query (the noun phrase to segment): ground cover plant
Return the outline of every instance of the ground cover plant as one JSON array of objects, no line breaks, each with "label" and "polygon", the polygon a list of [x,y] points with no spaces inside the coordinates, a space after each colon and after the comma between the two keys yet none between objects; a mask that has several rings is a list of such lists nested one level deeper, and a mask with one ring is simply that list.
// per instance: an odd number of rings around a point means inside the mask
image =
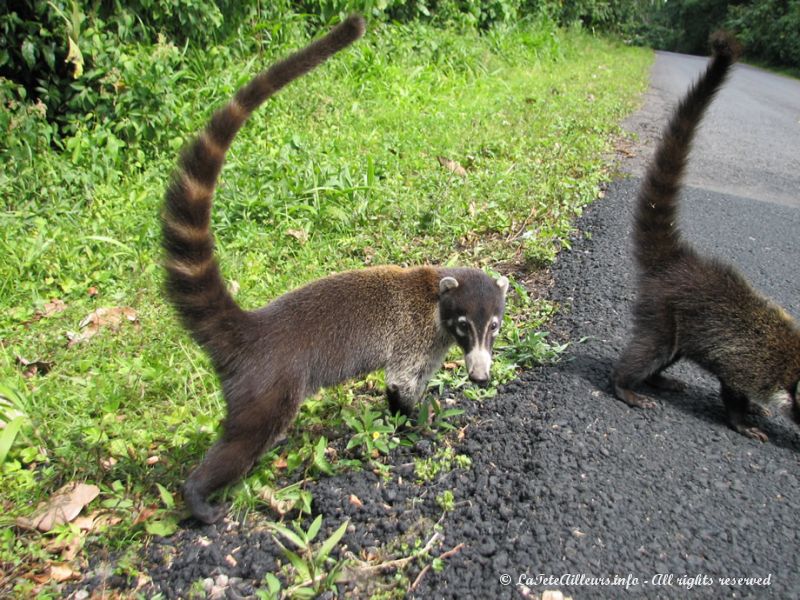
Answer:
[{"label": "ground cover plant", "polygon": [[[178,325],[162,295],[158,218],[164,187],[180,147],[216,107],[259,69],[307,40],[307,25],[299,15],[281,32],[246,23],[225,43],[122,42],[115,48],[117,69],[103,85],[106,111],[48,121],[46,107],[13,82],[0,79],[0,220],[0,466],[0,550],[1,592],[53,594],[79,574],[93,548],[119,552],[125,576],[137,574],[136,549],[155,535],[170,535],[185,515],[176,490],[212,441],[224,406],[209,362]],[[567,240],[571,218],[596,197],[610,173],[609,157],[618,123],[644,87],[649,54],[538,18],[482,31],[418,23],[373,23],[365,39],[261,108],[239,135],[228,157],[214,207],[213,225],[221,267],[242,306],[255,307],[304,282],[340,270],[381,263],[470,265],[511,276],[510,306],[493,370],[494,382],[510,381],[522,367],[558,353],[537,330],[554,309],[525,288],[526,275],[546,265]],[[307,399],[285,443],[268,452],[248,479],[227,494],[236,515],[258,514],[272,521],[298,579],[283,582],[300,595],[308,574],[320,586],[335,585],[338,523],[331,537],[315,540],[320,527],[313,509],[304,481],[352,469],[371,469],[392,478],[391,450],[416,443],[420,436],[446,437],[459,410],[435,400],[446,389],[461,389],[461,402],[476,402],[494,391],[470,387],[456,353],[431,384],[431,401],[415,424],[387,414],[380,373]],[[91,518],[54,525],[45,533],[30,530],[37,503],[51,501],[56,491],[75,481],[96,487],[81,515]],[[419,462],[417,477],[422,483],[442,466]],[[448,468],[470,468],[456,456],[448,456]],[[270,579],[265,589],[279,590],[282,582]]]}]

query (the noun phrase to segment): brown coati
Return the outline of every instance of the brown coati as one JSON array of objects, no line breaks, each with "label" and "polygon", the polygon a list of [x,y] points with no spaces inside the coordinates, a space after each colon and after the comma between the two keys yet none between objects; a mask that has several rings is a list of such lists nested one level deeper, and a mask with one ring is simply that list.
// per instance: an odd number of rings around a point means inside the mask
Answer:
[{"label": "brown coati", "polygon": [[215,260],[209,222],[213,192],[228,148],[251,112],[281,88],[358,39],[364,33],[364,20],[354,15],[315,42],[264,71],[236,93],[232,100],[213,115],[202,134],[184,151],[166,196],[163,224],[163,243],[166,253],[166,289],[185,326],[208,353],[219,376],[227,406],[222,435],[184,484],[183,496],[194,517],[208,524],[220,518],[225,511],[208,503],[209,494],[242,477],[262,453],[292,421],[302,401],[317,390],[380,369],[385,369],[389,409],[409,414],[454,342],[462,346],[470,379],[481,384],[489,379],[492,346],[501,324],[508,282],[505,276],[495,280],[478,269],[382,266],[328,276],[281,296],[259,310],[247,311],[238,306],[226,289]]},{"label": "brown coati", "polygon": [[634,254],[639,267],[638,294],[633,310],[632,337],[613,370],[612,381],[616,396],[631,406],[653,407],[655,403],[631,390],[644,382],[659,387],[678,388],[680,384],[662,376],[661,371],[681,358],[689,359],[718,377],[729,423],[737,432],[764,442],[768,438],[759,428],[746,424],[745,417],[753,401],[755,410],[778,406],[786,407],[795,421],[800,423],[800,328],[786,312],[754,290],[735,268],[719,260],[702,256],[683,240],[677,225],[678,195],[693,137],[706,109],[723,83],[738,53],[737,41],[723,33],[712,35],[713,57],[704,74],[693,85],[679,104],[664,132],[639,193],[634,224]]}]

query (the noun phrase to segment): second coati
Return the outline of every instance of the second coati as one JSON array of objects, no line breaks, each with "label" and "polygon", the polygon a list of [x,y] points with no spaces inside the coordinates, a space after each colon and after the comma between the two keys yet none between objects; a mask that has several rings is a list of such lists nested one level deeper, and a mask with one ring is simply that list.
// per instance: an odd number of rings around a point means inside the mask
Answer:
[{"label": "second coati", "polygon": [[304,74],[359,38],[364,32],[364,19],[354,15],[312,44],[267,69],[239,90],[228,104],[214,113],[205,129],[183,153],[166,195],[163,222],[167,293],[186,327],[210,356],[221,382],[227,408],[222,435],[184,484],[183,496],[193,516],[208,524],[221,518],[225,511],[207,502],[214,491],[241,478],[294,418],[302,401],[320,388],[384,368],[390,410],[410,413],[437,368],[454,342],[463,348],[470,379],[481,384],[489,380],[492,345],[502,322],[508,279],[493,279],[478,269],[426,267],[406,268],[391,266],[367,268],[326,277],[283,295],[259,310],[247,311],[239,307],[227,290],[214,257],[210,220],[212,197],[226,153],[240,127],[257,107],[289,82]]},{"label": "second coati", "polygon": [[639,267],[638,294],[633,310],[633,333],[611,375],[615,396],[632,406],[651,408],[655,403],[632,390],[644,382],[659,387],[674,387],[676,383],[662,376],[661,371],[681,358],[689,359],[718,377],[729,423],[733,429],[754,439],[766,441],[768,437],[760,429],[747,423],[745,418],[752,401],[765,410],[772,406],[786,408],[795,422],[800,423],[800,330],[796,322],[781,308],[755,291],[737,270],[723,261],[702,256],[683,239],[677,225],[677,204],[681,183],[694,134],[708,106],[723,83],[738,54],[737,42],[726,33],[712,35],[713,57],[704,74],[693,85],[679,104],[664,132],[639,193],[634,224],[634,254]]}]

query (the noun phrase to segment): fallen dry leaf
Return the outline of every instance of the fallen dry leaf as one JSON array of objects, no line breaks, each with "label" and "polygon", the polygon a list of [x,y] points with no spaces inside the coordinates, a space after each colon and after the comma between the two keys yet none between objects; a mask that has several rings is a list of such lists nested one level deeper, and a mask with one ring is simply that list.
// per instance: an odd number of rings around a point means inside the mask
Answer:
[{"label": "fallen dry leaf", "polygon": [[288,500],[280,500],[275,497],[275,490],[265,485],[260,491],[258,495],[263,500],[269,505],[271,509],[275,511],[279,516],[283,516],[289,513],[295,507],[295,502]]},{"label": "fallen dry leaf", "polygon": [[91,338],[95,335],[103,328],[107,328],[113,331],[117,331],[125,320],[134,323],[138,323],[138,317],[136,311],[130,307],[102,307],[94,311],[88,315],[79,323],[79,327],[85,331],[79,333],[67,332],[67,336],[69,340],[68,347],[81,343]]},{"label": "fallen dry leaf", "polygon": [[465,364],[463,359],[457,359],[459,360],[445,362],[442,367],[447,370],[454,370]]},{"label": "fallen dry leaf", "polygon": [[98,295],[99,291],[96,287],[92,286],[87,289],[87,293],[90,297],[94,297]]},{"label": "fallen dry leaf", "polygon": [[285,456],[281,455],[273,461],[272,466],[277,469],[283,469],[287,468],[288,464]]},{"label": "fallen dry leaf", "polygon": [[[50,554],[60,553],[60,559],[65,562],[71,562],[77,555],[83,546],[83,534],[78,533],[65,538],[61,537],[53,538],[45,547]],[[78,517],[80,519],[87,517]]]},{"label": "fallen dry leaf", "polygon": [[134,520],[133,525],[137,525],[142,523],[146,521],[156,513],[158,509],[158,507],[154,505],[143,507]]},{"label": "fallen dry leaf", "polygon": [[438,156],[437,159],[440,164],[448,170],[457,175],[462,177],[466,177],[467,173],[463,166],[456,161],[446,158],[447,157]]},{"label": "fallen dry leaf", "polygon": [[363,503],[356,495],[352,494],[349,497],[349,502],[355,506],[361,508],[359,507],[363,507]]},{"label": "fallen dry leaf", "polygon": [[157,464],[160,460],[160,458],[161,457],[153,455],[155,456],[151,456],[146,459],[146,464],[150,466]]},{"label": "fallen dry leaf", "polygon": [[296,239],[301,245],[306,243],[308,240],[308,234],[305,230],[299,229],[290,229],[286,231],[287,235],[288,235]]},{"label": "fallen dry leaf", "polygon": [[101,468],[106,471],[110,471],[118,462],[116,458],[112,457],[106,458],[100,458],[100,464]]},{"label": "fallen dry leaf", "polygon": [[95,513],[91,514],[93,515],[79,516],[71,523],[79,529],[88,531],[92,530],[95,522]]},{"label": "fallen dry leaf", "polygon": [[365,246],[362,251],[364,258],[364,264],[367,265],[371,264],[377,252],[370,246]]},{"label": "fallen dry leaf", "polygon": [[572,597],[565,597],[561,591],[555,590],[545,590],[541,596],[541,600],[572,600]]},{"label": "fallen dry leaf", "polygon": [[44,304],[43,308],[36,311],[35,315],[39,318],[45,318],[66,310],[67,306],[62,300],[56,298],[52,298],[50,302]]},{"label": "fallen dry leaf", "polygon": [[53,362],[40,360],[30,360],[18,355],[16,358],[16,362],[24,369],[22,374],[24,378],[29,378],[38,374],[43,375],[47,374],[51,369],[53,365]]},{"label": "fallen dry leaf", "polygon": [[50,579],[60,583],[77,577],[78,575],[68,564],[59,564],[55,563],[50,566],[49,574]]},{"label": "fallen dry leaf", "polygon": [[224,559],[227,564],[232,568],[236,567],[238,563],[236,559],[230,554],[227,554]]},{"label": "fallen dry leaf", "polygon": [[95,485],[73,482],[62,487],[47,501],[40,503],[31,518],[19,517],[16,522],[17,526],[26,529],[38,529],[44,532],[48,532],[58,525],[73,521],[78,515],[82,509],[99,495],[99,488]]},{"label": "fallen dry leaf", "polygon": [[95,511],[89,516],[93,519],[92,524],[92,531],[99,531],[117,525],[123,521],[122,517],[107,511]]}]

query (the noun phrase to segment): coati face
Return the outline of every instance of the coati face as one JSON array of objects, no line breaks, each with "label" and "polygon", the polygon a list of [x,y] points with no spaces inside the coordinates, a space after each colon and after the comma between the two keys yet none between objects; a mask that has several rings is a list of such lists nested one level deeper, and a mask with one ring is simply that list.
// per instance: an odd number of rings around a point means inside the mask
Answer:
[{"label": "coati face", "polygon": [[491,354],[494,341],[499,332],[502,321],[508,282],[505,276],[496,280],[477,270],[464,270],[453,270],[453,276],[446,276],[441,279],[439,285],[439,305],[441,322],[465,353],[465,362],[470,380],[484,386],[490,380]]}]

